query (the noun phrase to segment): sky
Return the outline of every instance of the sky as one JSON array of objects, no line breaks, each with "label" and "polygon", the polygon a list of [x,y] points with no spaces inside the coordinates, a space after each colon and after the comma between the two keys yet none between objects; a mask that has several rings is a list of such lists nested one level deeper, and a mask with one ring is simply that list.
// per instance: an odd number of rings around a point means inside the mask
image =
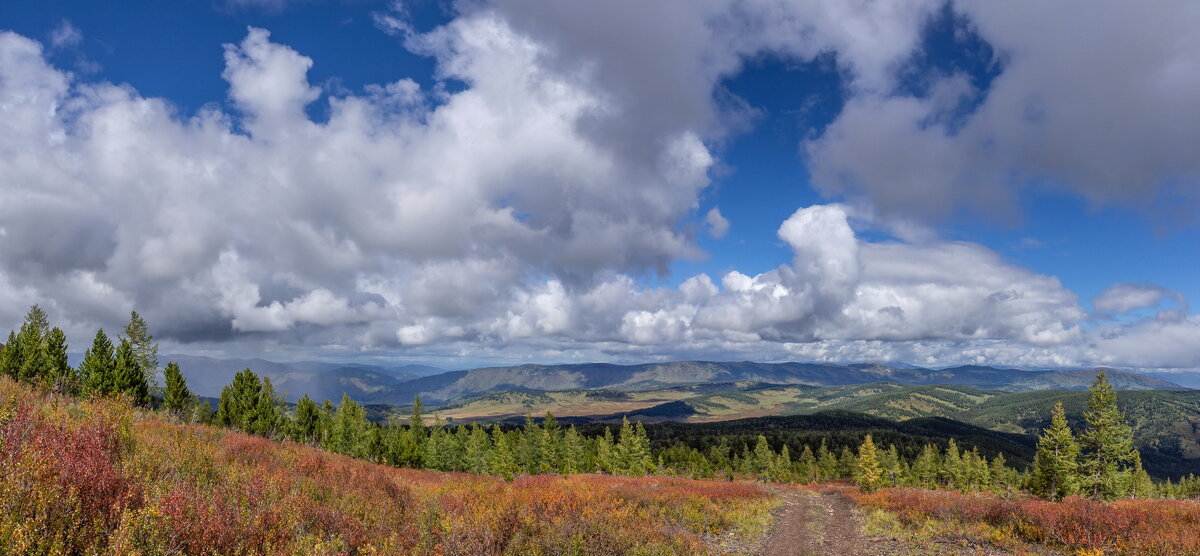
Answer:
[{"label": "sky", "polygon": [[530,1],[202,0],[105,2],[8,0],[0,4],[0,326],[16,328],[30,305],[40,304],[80,352],[99,326],[115,332],[135,309],[147,319],[166,353],[373,362],[418,362],[450,368],[531,362],[710,360],[897,362],[929,366],[984,364],[1038,368],[1107,366],[1147,370],[1200,370],[1200,320],[1188,303],[1200,297],[1200,33],[1200,4],[1191,1],[1070,3],[819,0]]}]

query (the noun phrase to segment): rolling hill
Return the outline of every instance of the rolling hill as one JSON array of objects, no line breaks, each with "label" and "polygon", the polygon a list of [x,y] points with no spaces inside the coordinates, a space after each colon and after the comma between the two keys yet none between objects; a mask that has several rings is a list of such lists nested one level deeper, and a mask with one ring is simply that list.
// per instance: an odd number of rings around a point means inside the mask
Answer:
[{"label": "rolling hill", "polygon": [[1035,371],[976,366],[966,366],[943,369],[901,368],[874,364],[837,365],[808,363],[775,363],[687,361],[623,366],[610,364],[526,365],[511,367],[493,367],[450,372],[387,385],[367,395],[365,402],[399,405],[408,405],[417,394],[428,403],[441,403],[497,392],[520,390],[553,391],[589,390],[647,391],[672,386],[718,383],[752,382],[785,385],[831,386],[886,382],[912,386],[946,384],[1012,392],[1052,389],[1081,390],[1086,388],[1098,370],[1106,370],[1115,388],[1127,390],[1182,389],[1179,385],[1164,380],[1135,373],[1109,369]]}]

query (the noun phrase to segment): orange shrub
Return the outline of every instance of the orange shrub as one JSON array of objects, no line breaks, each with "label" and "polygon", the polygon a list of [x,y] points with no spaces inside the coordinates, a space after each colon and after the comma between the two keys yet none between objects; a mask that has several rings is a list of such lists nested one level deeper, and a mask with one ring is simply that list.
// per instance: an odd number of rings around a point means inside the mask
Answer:
[{"label": "orange shrub", "polygon": [[1073,496],[1060,503],[1030,498],[1003,499],[990,494],[962,494],[957,492],[902,488],[892,488],[869,494],[851,494],[860,505],[890,510],[910,525],[918,525],[922,520],[930,518],[963,523],[982,523],[1005,530],[1026,541],[1059,545],[1078,550],[1123,554],[1200,554],[1200,502],[1154,499],[1122,500],[1106,503]]},{"label": "orange shrub", "polygon": [[618,554],[700,554],[709,552],[704,537],[747,530],[746,523],[764,523],[775,497],[755,485],[654,477],[637,479],[602,476],[534,476],[506,482],[500,478],[384,467],[288,442],[280,443],[225,430],[173,423],[152,413],[135,414],[128,405],[110,401],[81,402],[42,394],[0,378],[0,544],[6,550],[21,554],[115,552],[210,554]]}]

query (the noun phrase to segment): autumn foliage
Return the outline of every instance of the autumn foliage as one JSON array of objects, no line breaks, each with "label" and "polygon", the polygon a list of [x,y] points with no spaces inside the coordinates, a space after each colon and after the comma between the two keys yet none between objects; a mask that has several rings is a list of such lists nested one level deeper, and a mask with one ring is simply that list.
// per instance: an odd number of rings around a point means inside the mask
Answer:
[{"label": "autumn foliage", "polygon": [[879,508],[896,513],[906,526],[919,527],[929,520],[969,524],[982,524],[990,527],[994,539],[1012,538],[1022,541],[1059,546],[1075,550],[1079,553],[1180,555],[1185,554],[1200,554],[1200,502],[1156,499],[1125,499],[1107,503],[1073,496],[1060,503],[1030,498],[1004,498],[990,494],[899,488],[892,488],[869,494],[851,493],[858,503],[869,508]]},{"label": "autumn foliage", "polygon": [[653,477],[635,479],[595,475],[522,477],[510,482],[494,477],[402,469],[372,464],[295,443],[281,443],[212,427],[178,424],[161,415],[139,411],[119,400],[81,401],[39,392],[0,378],[0,553],[360,554],[699,554],[714,551],[713,539],[755,535],[765,528],[775,499],[755,485]]}]

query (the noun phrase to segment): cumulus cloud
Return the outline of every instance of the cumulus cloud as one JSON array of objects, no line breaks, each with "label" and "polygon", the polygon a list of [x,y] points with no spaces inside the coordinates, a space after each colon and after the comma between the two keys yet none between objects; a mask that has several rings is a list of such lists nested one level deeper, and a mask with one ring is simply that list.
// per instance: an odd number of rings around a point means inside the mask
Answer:
[{"label": "cumulus cloud", "polygon": [[[832,193],[869,196],[880,210],[907,215],[942,216],[964,205],[983,215],[1013,216],[1017,193],[1034,183],[1072,189],[1095,203],[1131,203],[1156,209],[1179,225],[1194,222],[1200,183],[1200,163],[1189,148],[1200,140],[1200,130],[1178,115],[1189,111],[1200,90],[1200,37],[1193,31],[1200,22],[1200,7],[1191,2],[1169,2],[1150,9],[1117,1],[1090,3],[1086,10],[1065,4],[955,2],[958,37],[974,35],[994,49],[991,64],[1000,70],[985,91],[960,71],[929,70],[920,78],[932,83],[916,95],[897,86],[855,93],[825,133],[804,144],[816,185]],[[1069,38],[1060,30],[1071,28]]]},{"label": "cumulus cloud", "polygon": [[709,235],[717,239],[723,238],[728,232],[731,223],[721,213],[719,207],[714,207],[707,212],[704,220],[708,231]]},{"label": "cumulus cloud", "polygon": [[[961,79],[937,88],[939,100],[891,95],[896,76],[941,2],[678,2],[552,3],[501,0],[492,4],[462,3],[450,24],[419,32],[396,10],[376,18],[400,37],[404,47],[436,59],[436,79],[462,82],[462,90],[424,89],[408,75],[352,93],[332,93],[308,82],[312,60],[257,28],[223,49],[231,112],[212,105],[184,118],[166,100],[143,97],[132,87],[84,80],[49,63],[41,44],[13,33],[0,33],[0,309],[0,317],[17,322],[16,308],[40,301],[75,339],[117,325],[136,307],[175,348],[217,350],[252,341],[295,357],[321,356],[322,350],[370,350],[479,360],[713,358],[964,361],[1043,365],[1107,361],[1177,363],[1195,360],[1186,346],[1197,324],[1184,317],[1092,332],[1075,296],[1055,279],[1014,265],[981,245],[943,240],[918,226],[900,225],[889,210],[910,200],[867,184],[888,179],[925,201],[965,177],[987,181],[991,171],[927,115],[971,91]],[[805,61],[834,52],[853,97],[827,133],[806,146],[824,188],[871,191],[879,218],[834,203],[800,208],[777,230],[792,259],[766,272],[691,276],[675,287],[645,287],[644,275],[666,276],[673,261],[700,256],[691,229],[722,237],[730,226],[717,208],[697,214],[721,143],[739,120],[739,104],[716,101],[719,82],[762,53]],[[1174,342],[1156,356],[1128,347],[1156,330]],[[989,96],[958,134],[968,139],[987,109],[1003,91]],[[895,238],[868,241],[854,227],[862,225],[893,231]],[[314,123],[305,113],[315,103],[328,103],[328,120]],[[929,137],[911,138],[913,121],[925,122]],[[941,169],[918,180],[914,162]],[[876,126],[878,145],[865,136],[868,122]],[[893,166],[864,163],[888,154]]]}]

